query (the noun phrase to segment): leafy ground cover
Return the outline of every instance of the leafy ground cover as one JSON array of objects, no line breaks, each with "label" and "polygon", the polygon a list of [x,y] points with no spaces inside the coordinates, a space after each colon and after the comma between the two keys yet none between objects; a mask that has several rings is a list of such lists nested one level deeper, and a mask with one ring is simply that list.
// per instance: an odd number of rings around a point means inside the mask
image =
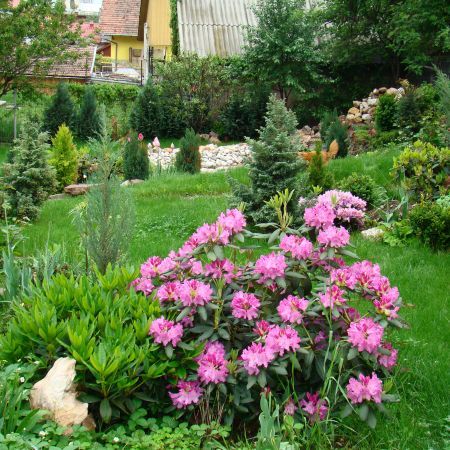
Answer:
[{"label": "leafy ground cover", "polygon": [[[400,290],[406,304],[403,314],[410,328],[392,336],[393,345],[400,350],[400,368],[394,378],[394,389],[400,394],[401,402],[390,407],[391,416],[380,418],[377,427],[373,432],[356,420],[348,421],[349,430],[342,442],[347,448],[416,449],[444,448],[448,440],[448,417],[449,403],[446,388],[449,380],[447,363],[450,359],[448,317],[448,268],[450,264],[450,255],[446,253],[436,253],[415,241],[403,248],[392,248],[384,244],[366,241],[356,234],[351,238],[359,256],[379,262],[382,270]],[[165,255],[169,250],[178,247],[202,222],[214,220],[218,213],[227,207],[229,188],[224,173],[194,175],[164,174],[132,188],[136,209],[136,226],[131,248],[129,262],[138,265],[151,254]],[[76,260],[79,251],[76,229],[71,223],[70,212],[82,199],[69,199],[47,202],[37,222],[27,227],[25,232],[27,239],[22,249],[23,253],[30,255],[45,246],[46,242],[64,244],[70,259]],[[398,149],[389,149],[383,152],[366,154],[334,161],[329,166],[337,180],[356,172],[370,175],[380,184],[390,189],[391,179],[388,174],[392,166],[392,158],[398,153]],[[238,169],[230,173],[241,181],[246,181],[246,169]]]}]

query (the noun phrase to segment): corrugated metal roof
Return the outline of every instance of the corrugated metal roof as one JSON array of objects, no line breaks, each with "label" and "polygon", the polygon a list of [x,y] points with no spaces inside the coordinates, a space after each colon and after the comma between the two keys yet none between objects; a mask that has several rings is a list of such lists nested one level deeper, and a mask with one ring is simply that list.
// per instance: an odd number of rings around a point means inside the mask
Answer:
[{"label": "corrugated metal roof", "polygon": [[227,56],[242,53],[242,48],[245,42],[245,27],[256,25],[256,18],[251,9],[252,0],[178,0],[177,5],[179,34],[181,51],[196,53],[200,56],[212,55]]}]

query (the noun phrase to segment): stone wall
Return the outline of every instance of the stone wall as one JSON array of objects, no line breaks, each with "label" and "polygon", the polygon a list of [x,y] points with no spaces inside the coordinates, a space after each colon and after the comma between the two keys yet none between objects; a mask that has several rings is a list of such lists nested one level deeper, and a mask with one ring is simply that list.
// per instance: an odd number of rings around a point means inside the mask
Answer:
[{"label": "stone wall", "polygon": [[[201,156],[201,172],[213,172],[217,170],[229,169],[235,167],[243,166],[250,159],[250,151],[249,146],[245,143],[230,145],[222,145],[208,144],[199,148]],[[151,163],[155,166],[161,165],[164,170],[174,165],[176,155],[180,149],[174,148],[157,149],[153,147],[149,149],[149,158]]]}]

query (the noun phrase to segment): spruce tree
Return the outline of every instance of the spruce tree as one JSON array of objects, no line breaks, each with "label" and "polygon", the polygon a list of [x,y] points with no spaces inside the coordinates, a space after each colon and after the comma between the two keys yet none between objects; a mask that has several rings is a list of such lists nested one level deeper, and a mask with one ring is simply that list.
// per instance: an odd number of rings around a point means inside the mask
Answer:
[{"label": "spruce tree", "polygon": [[337,118],[330,122],[328,127],[324,136],[325,144],[327,151],[329,148],[331,143],[336,140],[339,148],[337,156],[339,157],[343,157],[347,156],[348,152],[348,138],[347,129],[345,125],[341,123],[339,119]]},{"label": "spruce tree", "polygon": [[93,139],[97,137],[100,131],[101,125],[101,121],[97,105],[95,93],[91,87],[87,87],[81,103],[78,119],[78,137],[83,140]]},{"label": "spruce tree", "polygon": [[311,187],[321,187],[323,191],[331,188],[333,184],[333,177],[324,164],[322,156],[321,147],[321,142],[316,142],[315,153],[312,157],[309,165],[308,176],[309,183]]},{"label": "spruce tree", "polygon": [[[260,223],[271,219],[273,215],[272,209],[265,204],[277,192],[287,189],[291,191],[296,190],[299,173],[303,165],[297,154],[298,150],[295,140],[297,121],[294,113],[286,108],[285,103],[272,95],[269,100],[265,120],[265,125],[258,131],[259,135],[258,140],[247,139],[252,152],[252,159],[249,174],[251,184],[249,188],[233,183],[234,193],[237,200],[246,203],[246,213],[252,218],[255,223]],[[290,207],[294,208],[293,200]]]},{"label": "spruce tree", "polygon": [[60,127],[56,135],[52,140],[51,156],[50,163],[55,169],[58,190],[62,191],[64,187],[77,181],[78,167],[78,153],[76,147],[73,142],[73,138],[72,134],[67,126],[63,123]]},{"label": "spruce tree", "polygon": [[64,123],[68,126],[72,125],[75,117],[74,110],[74,105],[70,96],[67,84],[62,82],[58,84],[56,92],[53,96],[50,104],[44,115],[44,130],[48,132],[52,138],[57,132],[60,126]]},{"label": "spruce tree", "polygon": [[161,128],[162,112],[159,94],[157,89],[150,78],[146,85],[142,89],[134,104],[130,117],[130,127],[138,132],[151,139],[160,134]]},{"label": "spruce tree", "polygon": [[140,141],[134,132],[131,132],[129,139],[125,147],[123,162],[123,167],[124,175],[126,180],[137,179],[141,179],[143,180],[148,178],[150,169],[149,166],[149,160],[146,147],[143,141]]},{"label": "spruce tree", "polygon": [[175,166],[178,171],[191,173],[195,173],[200,171],[201,165],[201,156],[199,150],[199,148],[201,141],[200,137],[199,137],[192,128],[186,130],[184,137],[180,141],[180,149],[176,156]]},{"label": "spruce tree", "polygon": [[37,217],[39,212],[39,208],[49,194],[53,192],[56,184],[54,170],[48,165],[47,156],[49,147],[48,140],[48,134],[39,130],[39,125],[35,122],[24,121],[21,130],[19,137],[15,142],[14,147],[14,156],[12,164],[5,164],[5,180],[7,187],[7,200],[13,216],[18,218],[31,220]]}]

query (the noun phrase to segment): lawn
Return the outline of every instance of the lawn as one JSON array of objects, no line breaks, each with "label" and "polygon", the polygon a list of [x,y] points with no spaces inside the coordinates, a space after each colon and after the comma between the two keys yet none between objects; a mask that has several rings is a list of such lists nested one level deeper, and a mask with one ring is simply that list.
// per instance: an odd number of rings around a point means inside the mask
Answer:
[{"label": "lawn", "polygon": [[9,144],[1,143],[0,144],[0,173],[4,172],[3,171],[3,164],[6,160],[8,151],[9,151],[10,146]]},{"label": "lawn", "polygon": [[[400,351],[400,368],[395,375],[394,389],[401,397],[400,403],[390,406],[391,416],[379,418],[377,429],[373,431],[354,419],[348,421],[347,425],[356,431],[345,431],[345,439],[354,449],[444,449],[446,444],[449,406],[448,395],[450,350],[448,344],[450,337],[448,304],[450,255],[446,253],[435,253],[414,240],[405,248],[392,248],[384,244],[365,241],[356,233],[352,240],[360,257],[370,259],[379,263],[383,271],[400,290],[405,302],[403,316],[409,324],[409,329],[396,332],[392,336],[393,343]],[[202,223],[213,220],[219,212],[227,207],[229,191],[225,173],[221,172],[212,174],[185,175],[169,174],[153,178],[143,184],[131,187],[136,207],[136,225],[128,262],[138,264],[152,254],[163,255],[170,250],[176,248]],[[26,228],[25,233],[28,238],[22,251],[30,255],[47,243],[64,243],[69,257],[72,261],[79,259],[78,237],[70,218],[70,211],[82,198],[46,202],[39,220]],[[390,190],[391,182],[389,175],[393,157],[399,150],[391,149],[384,152],[369,154],[333,161],[329,166],[336,178],[340,179],[354,172],[369,174]],[[229,173],[242,181],[246,178],[246,169],[237,169]]]}]

